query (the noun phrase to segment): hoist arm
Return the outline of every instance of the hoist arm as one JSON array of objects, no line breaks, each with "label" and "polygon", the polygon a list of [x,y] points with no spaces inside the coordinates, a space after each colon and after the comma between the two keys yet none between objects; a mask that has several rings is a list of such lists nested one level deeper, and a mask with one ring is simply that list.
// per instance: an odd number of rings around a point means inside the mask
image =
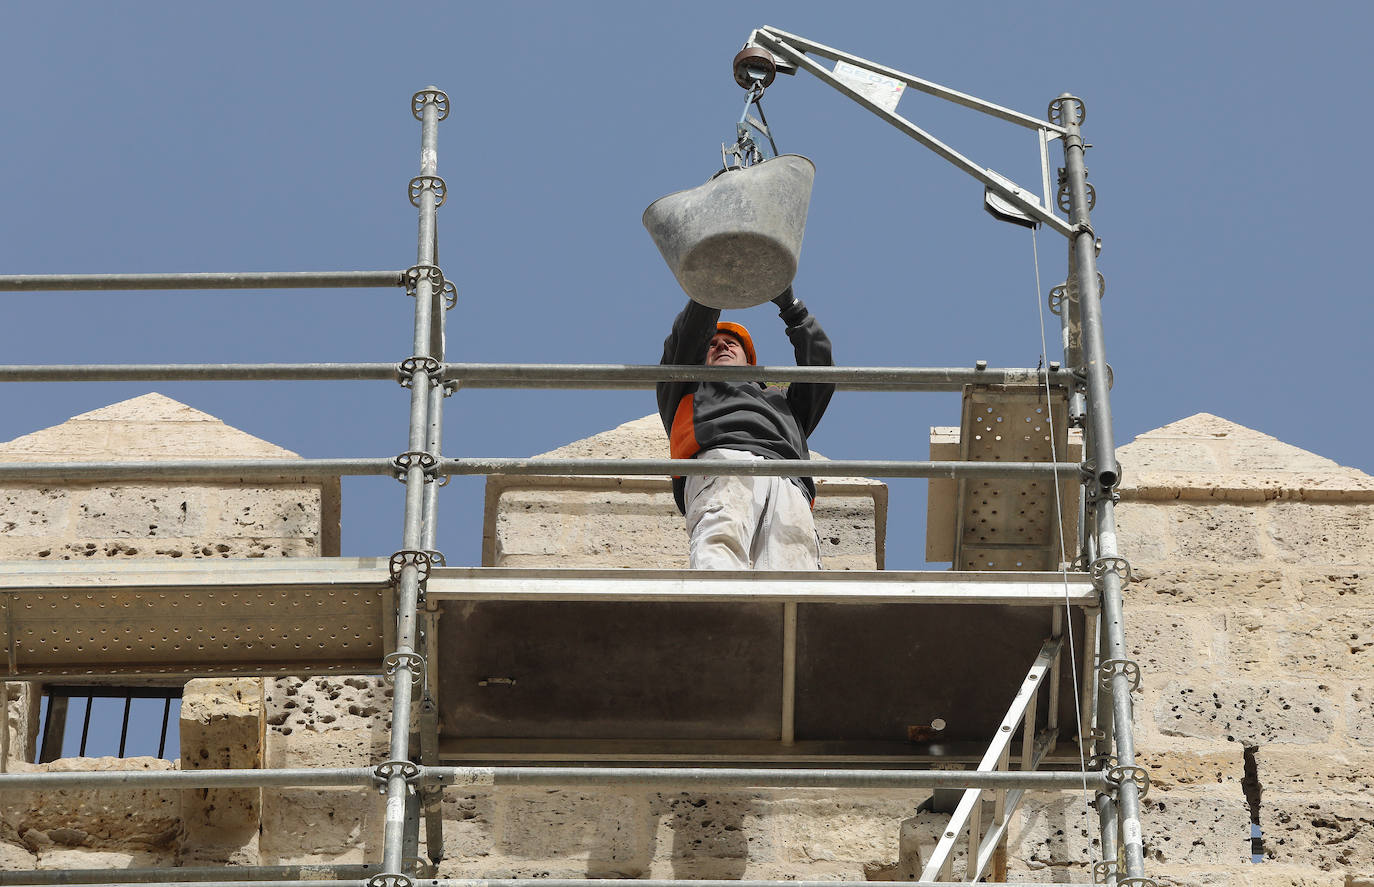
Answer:
[{"label": "hoist arm", "polygon": [[807,52],[836,61],[841,61],[902,83],[920,91],[1024,127],[1036,130],[1042,134],[1042,141],[1063,135],[1064,127],[1017,112],[783,31],[766,26],[751,33],[748,44],[767,50],[778,62],[778,70],[786,74],[796,70],[804,70],[876,115],[975,179],[1028,216],[1068,237],[1074,234],[1074,228],[1030,195],[1035,192],[1020,187],[1006,178],[980,166],[903,117],[873,101],[807,56]]}]

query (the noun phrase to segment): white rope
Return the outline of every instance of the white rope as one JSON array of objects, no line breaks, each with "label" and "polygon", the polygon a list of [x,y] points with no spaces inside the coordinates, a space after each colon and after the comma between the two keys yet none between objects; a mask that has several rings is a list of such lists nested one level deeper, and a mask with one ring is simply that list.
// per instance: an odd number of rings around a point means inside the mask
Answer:
[{"label": "white rope", "polygon": [[[1063,505],[1060,493],[1059,473],[1056,468],[1053,485],[1056,517],[1059,523],[1056,535],[1059,541],[1061,570],[1064,590],[1065,624],[1069,646],[1069,659],[1074,691],[1074,706],[1078,736],[1078,751],[1083,779],[1083,796],[1090,796],[1086,778],[1086,759],[1084,751],[1084,723],[1081,692],[1078,679],[1078,659],[1075,647],[1066,554],[1062,529],[1064,525]],[[1035,282],[1035,293],[1039,322],[1041,346],[1041,364],[1044,369],[1046,400],[1046,420],[1050,438],[1051,462],[1059,462],[1055,431],[1049,373],[1049,363],[1041,285],[1036,228],[1031,227]],[[1067,291],[1061,305],[1061,311],[1069,311]]]}]

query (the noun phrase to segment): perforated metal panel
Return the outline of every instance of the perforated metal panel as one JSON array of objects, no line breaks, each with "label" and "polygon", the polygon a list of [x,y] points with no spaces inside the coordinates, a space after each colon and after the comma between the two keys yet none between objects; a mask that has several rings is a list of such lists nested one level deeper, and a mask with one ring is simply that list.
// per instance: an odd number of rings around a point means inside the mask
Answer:
[{"label": "perforated metal panel", "polygon": [[[1060,563],[1060,532],[1067,541],[1066,554],[1072,559],[1076,531],[1078,500],[1078,477],[1061,478],[1057,499],[1054,483],[1048,479],[969,479],[959,481],[958,518],[954,566],[956,570],[997,571],[1053,571]],[[976,461],[1012,461],[1035,462],[1065,461],[1079,457],[1069,452],[1066,401],[1062,394],[1047,402],[1044,389],[1032,386],[993,386],[965,389],[960,440],[961,459]]]},{"label": "perforated metal panel", "polygon": [[[199,570],[179,587],[120,587],[105,589],[29,589],[0,596],[10,674],[17,677],[189,675],[340,672],[367,673],[378,672],[383,652],[382,587],[303,582],[280,570],[280,584],[270,582],[270,572],[256,578],[253,587],[226,587]],[[234,569],[225,565],[222,572],[232,574]],[[168,577],[158,576],[160,586]]]}]

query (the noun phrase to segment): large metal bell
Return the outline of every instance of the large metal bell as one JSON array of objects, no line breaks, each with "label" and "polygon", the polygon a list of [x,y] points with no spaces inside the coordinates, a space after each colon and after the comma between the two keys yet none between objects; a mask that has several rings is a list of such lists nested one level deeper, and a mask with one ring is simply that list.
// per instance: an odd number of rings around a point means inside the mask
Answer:
[{"label": "large metal bell", "polygon": [[786,290],[796,275],[815,170],[813,162],[801,155],[783,155],[746,167],[726,170],[698,187],[670,194],[652,203],[643,213],[643,223],[678,281],[691,299],[709,307],[726,309],[745,308],[764,303]]}]

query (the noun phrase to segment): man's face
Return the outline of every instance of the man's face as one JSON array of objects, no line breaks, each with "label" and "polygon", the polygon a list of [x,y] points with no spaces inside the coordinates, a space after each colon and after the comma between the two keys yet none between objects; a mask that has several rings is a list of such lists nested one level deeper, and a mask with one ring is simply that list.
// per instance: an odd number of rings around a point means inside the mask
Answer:
[{"label": "man's face", "polygon": [[748,361],[742,343],[734,336],[727,333],[719,332],[710,339],[706,361],[706,365],[711,366],[721,365],[748,366]]}]

